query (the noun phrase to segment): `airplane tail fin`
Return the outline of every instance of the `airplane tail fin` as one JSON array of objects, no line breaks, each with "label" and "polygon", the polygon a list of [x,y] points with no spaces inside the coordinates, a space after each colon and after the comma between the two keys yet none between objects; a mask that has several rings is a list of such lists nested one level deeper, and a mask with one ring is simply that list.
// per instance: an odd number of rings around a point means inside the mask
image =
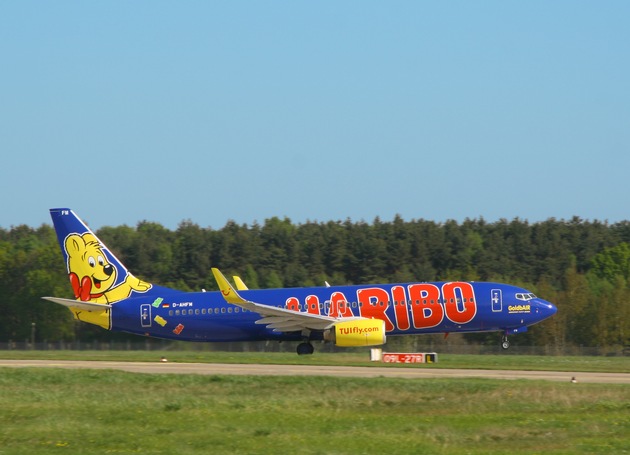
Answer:
[{"label": "airplane tail fin", "polygon": [[96,236],[87,226],[70,208],[52,208],[50,212],[56,233],[67,268],[68,275],[76,299],[85,302],[105,304],[113,303],[128,297],[135,293],[144,293],[151,289],[152,285],[133,276],[122,263]]}]

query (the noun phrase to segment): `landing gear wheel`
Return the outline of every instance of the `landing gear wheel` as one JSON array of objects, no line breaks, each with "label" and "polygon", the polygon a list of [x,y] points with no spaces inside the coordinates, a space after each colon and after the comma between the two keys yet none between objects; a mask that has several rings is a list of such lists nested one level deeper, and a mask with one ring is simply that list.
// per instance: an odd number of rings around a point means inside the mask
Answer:
[{"label": "landing gear wheel", "polygon": [[501,347],[505,350],[506,350],[510,347],[510,343],[507,338],[507,336],[504,336],[502,340]]},{"label": "landing gear wheel", "polygon": [[297,345],[297,354],[300,355],[309,355],[313,354],[314,350],[314,348],[312,344],[308,342],[304,342]]}]

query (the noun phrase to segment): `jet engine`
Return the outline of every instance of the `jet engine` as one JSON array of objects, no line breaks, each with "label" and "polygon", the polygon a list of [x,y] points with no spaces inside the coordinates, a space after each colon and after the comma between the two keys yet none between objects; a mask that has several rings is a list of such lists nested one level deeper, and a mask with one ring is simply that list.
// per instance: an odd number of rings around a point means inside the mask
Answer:
[{"label": "jet engine", "polygon": [[345,347],[372,346],[385,344],[386,338],[385,321],[378,319],[358,318],[335,323],[333,327],[324,333],[325,340],[334,342],[336,346]]}]

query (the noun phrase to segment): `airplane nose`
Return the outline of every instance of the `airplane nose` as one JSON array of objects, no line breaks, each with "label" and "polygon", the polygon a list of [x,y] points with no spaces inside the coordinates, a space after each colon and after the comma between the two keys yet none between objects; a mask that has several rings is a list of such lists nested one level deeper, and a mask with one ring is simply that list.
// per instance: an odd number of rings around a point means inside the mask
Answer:
[{"label": "airplane nose", "polygon": [[542,311],[546,318],[550,317],[556,314],[557,312],[557,307],[551,303],[543,300],[540,303],[540,307]]}]

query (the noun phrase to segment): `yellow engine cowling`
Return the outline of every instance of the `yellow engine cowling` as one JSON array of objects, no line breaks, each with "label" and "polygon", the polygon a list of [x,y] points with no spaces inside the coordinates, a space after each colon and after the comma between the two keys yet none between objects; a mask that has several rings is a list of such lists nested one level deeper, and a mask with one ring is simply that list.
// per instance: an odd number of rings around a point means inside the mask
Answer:
[{"label": "yellow engine cowling", "polygon": [[336,346],[345,347],[372,346],[385,344],[386,340],[385,321],[378,319],[353,319],[347,321],[337,322],[329,331],[325,333],[325,339],[334,342]]}]

